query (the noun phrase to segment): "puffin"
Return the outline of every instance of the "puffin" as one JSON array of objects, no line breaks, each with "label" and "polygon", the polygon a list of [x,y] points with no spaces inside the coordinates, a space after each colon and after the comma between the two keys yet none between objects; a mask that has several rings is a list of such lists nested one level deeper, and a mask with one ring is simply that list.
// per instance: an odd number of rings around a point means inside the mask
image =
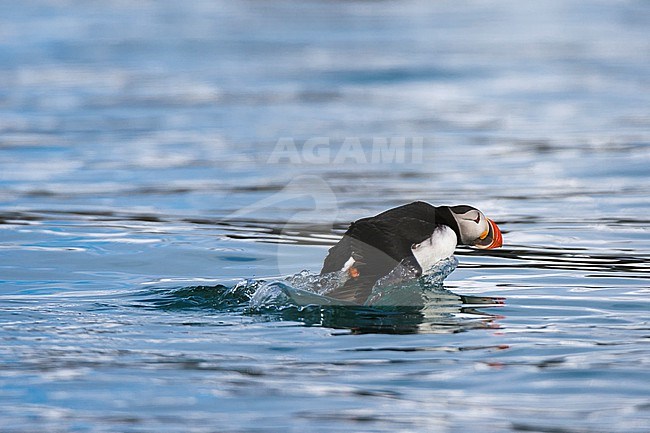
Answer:
[{"label": "puffin", "polygon": [[336,272],[340,272],[342,285],[328,293],[329,297],[362,305],[371,294],[375,283],[398,269],[408,269],[408,274],[416,278],[427,273],[435,263],[452,255],[458,245],[472,246],[481,249],[491,249],[501,247],[503,242],[502,233],[496,224],[479,210],[469,205],[443,206],[435,206],[422,201],[415,201],[351,223],[349,227],[337,244],[330,248],[323,264],[321,275]]}]

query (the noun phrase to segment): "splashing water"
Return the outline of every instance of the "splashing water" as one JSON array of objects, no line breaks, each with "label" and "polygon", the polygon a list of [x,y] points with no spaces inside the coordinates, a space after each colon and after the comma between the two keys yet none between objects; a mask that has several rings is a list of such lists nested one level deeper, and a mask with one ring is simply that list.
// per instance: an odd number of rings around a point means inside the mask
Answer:
[{"label": "splashing water", "polygon": [[483,298],[457,295],[443,287],[444,280],[458,265],[457,259],[452,256],[437,263],[422,276],[418,278],[413,268],[399,266],[388,275],[376,283],[367,301],[361,305],[327,296],[345,282],[345,275],[340,272],[318,275],[305,270],[280,280],[243,280],[231,288],[223,287],[221,293],[214,295],[219,298],[218,305],[230,305],[229,298],[235,298],[241,312],[247,316],[263,320],[300,322],[307,325],[349,330],[355,334],[370,333],[445,333],[465,331],[469,329],[494,327],[493,314],[477,310],[476,307],[489,308],[502,305],[502,300],[494,298]]},{"label": "splashing water", "polygon": [[341,276],[340,272],[335,272],[322,275],[314,274],[304,269],[303,271],[288,277],[281,281],[276,280],[265,282],[254,292],[250,300],[250,307],[253,311],[271,308],[282,309],[290,306],[321,305],[330,305],[343,302],[326,297],[324,294],[332,290],[341,284]]},{"label": "splashing water", "polygon": [[443,287],[443,283],[446,277],[454,271],[458,265],[458,261],[453,255],[437,262],[419,278],[415,278],[414,270],[410,267],[400,266],[396,267],[391,273],[381,279],[375,284],[369,297],[364,305],[399,305],[420,306],[426,304],[426,295],[433,291],[440,291]]},{"label": "splashing water", "polygon": [[[250,309],[255,310],[273,308],[284,308],[289,306],[324,305],[355,305],[355,304],[327,296],[344,282],[341,271],[320,275],[304,270],[296,274],[288,277],[283,281],[274,280],[264,283],[256,289],[250,300]],[[458,261],[453,255],[436,263],[422,277],[418,278],[414,269],[403,265],[398,266],[390,273],[375,284],[369,297],[363,306],[423,306],[426,302],[426,292],[441,291],[444,279],[458,266]]]}]

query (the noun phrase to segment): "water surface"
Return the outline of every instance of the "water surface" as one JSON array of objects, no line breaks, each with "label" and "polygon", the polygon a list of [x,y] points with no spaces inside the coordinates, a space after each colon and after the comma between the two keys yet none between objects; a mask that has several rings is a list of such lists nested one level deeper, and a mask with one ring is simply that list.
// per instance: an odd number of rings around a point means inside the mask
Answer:
[{"label": "water surface", "polygon": [[[0,423],[7,432],[48,431],[138,432],[425,431],[647,432],[650,421],[650,283],[650,171],[650,7],[643,1],[603,2],[551,1],[538,6],[513,2],[329,2],[95,2],[50,0],[0,4]],[[420,305],[375,308],[337,305],[250,304],[257,288],[268,282],[295,284],[319,271],[323,258],[352,220],[412,201],[475,205],[496,221],[504,232],[504,248],[487,252],[458,249],[459,267]],[[393,139],[405,153],[377,153],[378,146]],[[314,138],[328,140],[311,149],[304,144]]]}]

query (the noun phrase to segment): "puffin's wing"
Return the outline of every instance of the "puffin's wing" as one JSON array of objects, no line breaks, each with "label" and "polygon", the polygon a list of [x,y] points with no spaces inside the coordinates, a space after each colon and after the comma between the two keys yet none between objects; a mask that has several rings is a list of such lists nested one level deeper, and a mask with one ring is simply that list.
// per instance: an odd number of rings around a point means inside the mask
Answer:
[{"label": "puffin's wing", "polygon": [[385,267],[386,256],[396,262],[412,256],[411,247],[414,243],[419,243],[430,235],[437,225],[417,218],[407,217],[394,218],[390,216],[378,216],[359,220],[351,224],[341,240],[329,250],[328,255],[325,259],[321,274],[341,270],[350,258],[356,255],[364,257],[364,262],[368,264],[376,263],[376,267],[381,268]]},{"label": "puffin's wing", "polygon": [[389,235],[386,231],[385,223],[378,225],[366,220],[361,220],[352,223],[340,241],[330,249],[328,255],[325,259],[321,274],[338,271],[342,270],[351,257],[358,265],[365,265],[369,264],[373,267],[381,268],[389,265],[396,260],[380,248],[383,244],[385,246],[389,244],[388,239]]},{"label": "puffin's wing", "polygon": [[412,253],[411,246],[427,238],[436,226],[428,222],[413,218],[378,218],[374,217],[354,222],[339,243],[331,248],[320,274],[342,270],[344,266],[348,267],[349,279],[339,288],[327,294],[329,296],[362,304],[370,294],[375,283],[381,278],[387,275],[404,260],[414,264],[421,271]]},{"label": "puffin's wing", "polygon": [[[320,274],[341,270],[354,251],[351,245],[351,238],[363,240],[384,251],[399,261],[401,255],[408,254],[408,248],[405,253],[404,245],[410,248],[411,244],[419,242],[428,235],[427,230],[433,231],[432,226],[436,219],[436,208],[425,202],[417,201],[385,211],[373,217],[361,219],[351,224],[342,239],[333,247],[329,251]],[[404,239],[398,246],[392,245],[396,239]]]},{"label": "puffin's wing", "polygon": [[[349,246],[350,253],[346,258],[345,263],[339,268],[332,271],[340,271],[346,265],[347,273],[345,283],[327,294],[330,297],[361,304],[367,299],[371,292],[372,288],[378,279],[387,274],[399,264],[399,262],[381,250],[361,240],[345,235],[341,242]],[[324,267],[323,273],[327,272]]]},{"label": "puffin's wing", "polygon": [[340,270],[343,268],[346,262],[352,255],[351,238],[348,234],[354,223],[352,223],[350,227],[336,245],[335,245],[329,249],[328,254],[325,259],[320,273],[323,274]]},{"label": "puffin's wing", "polygon": [[363,251],[353,253],[352,257],[354,261],[345,276],[346,280],[341,286],[327,293],[328,297],[339,299],[357,304],[364,304],[371,294],[376,283],[383,278],[389,278],[388,284],[398,284],[406,278],[415,278],[421,275],[422,270],[413,254],[398,262],[384,252],[354,239],[351,242],[355,251]]}]

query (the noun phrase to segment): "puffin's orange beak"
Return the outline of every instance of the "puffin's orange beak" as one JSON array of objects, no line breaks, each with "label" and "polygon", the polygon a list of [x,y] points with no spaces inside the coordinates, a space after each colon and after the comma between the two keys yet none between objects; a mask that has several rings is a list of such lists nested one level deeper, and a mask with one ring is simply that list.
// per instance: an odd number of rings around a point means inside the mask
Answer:
[{"label": "puffin's orange beak", "polygon": [[482,238],[478,240],[474,246],[481,249],[492,249],[496,248],[501,247],[503,243],[503,239],[502,234],[500,230],[496,224],[492,220],[488,219],[487,220],[489,227],[487,231]]},{"label": "puffin's orange beak", "polygon": [[491,249],[501,247],[503,244],[503,239],[502,234],[500,230],[496,224],[492,220],[488,219],[488,222],[490,226],[490,233],[487,237],[492,236],[492,242],[488,247],[487,245],[487,249]]}]

